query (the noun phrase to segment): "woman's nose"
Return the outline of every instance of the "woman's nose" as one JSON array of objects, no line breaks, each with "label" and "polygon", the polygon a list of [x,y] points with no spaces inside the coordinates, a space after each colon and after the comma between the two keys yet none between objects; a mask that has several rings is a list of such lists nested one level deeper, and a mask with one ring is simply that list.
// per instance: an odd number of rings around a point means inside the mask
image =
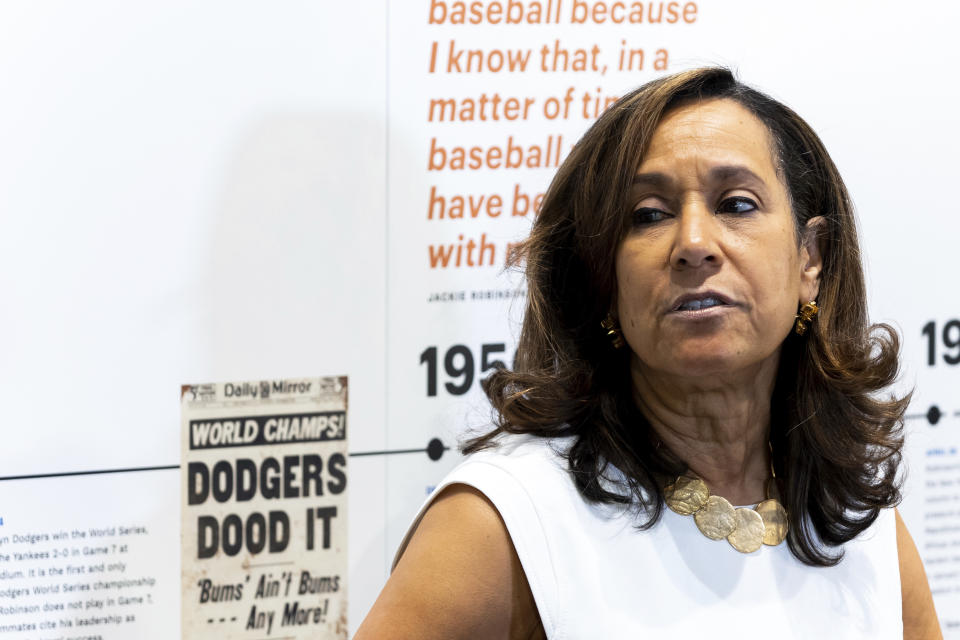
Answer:
[{"label": "woman's nose", "polygon": [[721,254],[718,244],[718,235],[719,231],[716,216],[701,204],[691,204],[684,207],[680,214],[670,261],[672,267],[679,270],[697,268],[704,266],[718,266],[721,262]]}]

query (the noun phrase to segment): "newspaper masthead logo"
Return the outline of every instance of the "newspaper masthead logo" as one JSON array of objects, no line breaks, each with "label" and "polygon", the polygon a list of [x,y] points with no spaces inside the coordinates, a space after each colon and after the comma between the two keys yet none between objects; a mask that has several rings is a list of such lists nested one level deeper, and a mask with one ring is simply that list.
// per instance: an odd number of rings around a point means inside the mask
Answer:
[{"label": "newspaper masthead logo", "polygon": [[266,399],[275,394],[308,394],[316,392],[315,380],[275,380],[271,381],[224,383],[223,394],[225,398],[257,398]]}]

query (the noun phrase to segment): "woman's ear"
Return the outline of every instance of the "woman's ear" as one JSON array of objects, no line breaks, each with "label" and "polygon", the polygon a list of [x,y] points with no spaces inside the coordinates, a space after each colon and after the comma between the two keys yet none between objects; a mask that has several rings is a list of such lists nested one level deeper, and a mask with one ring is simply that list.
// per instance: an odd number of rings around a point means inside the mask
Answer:
[{"label": "woman's ear", "polygon": [[800,253],[800,304],[815,300],[819,292],[820,279],[823,263],[820,238],[826,224],[826,219],[822,216],[817,216],[810,219],[806,224],[801,234]]}]

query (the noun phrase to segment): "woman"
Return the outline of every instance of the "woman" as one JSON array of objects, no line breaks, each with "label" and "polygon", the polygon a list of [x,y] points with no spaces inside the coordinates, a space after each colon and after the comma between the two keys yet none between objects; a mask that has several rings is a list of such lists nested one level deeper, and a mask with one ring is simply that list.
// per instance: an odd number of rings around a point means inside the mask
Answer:
[{"label": "woman", "polygon": [[898,341],[889,326],[869,326],[853,208],[837,170],[814,132],[792,110],[737,82],[725,68],[686,71],[645,84],[609,109],[578,143],[555,177],[524,249],[529,299],[514,372],[496,372],[484,386],[498,414],[497,429],[467,444],[468,459],[441,484],[407,535],[390,578],[356,638],[663,638],[768,636],[777,637],[941,637],[929,590],[916,548],[896,511],[902,415],[909,400],[878,396],[896,376]]}]

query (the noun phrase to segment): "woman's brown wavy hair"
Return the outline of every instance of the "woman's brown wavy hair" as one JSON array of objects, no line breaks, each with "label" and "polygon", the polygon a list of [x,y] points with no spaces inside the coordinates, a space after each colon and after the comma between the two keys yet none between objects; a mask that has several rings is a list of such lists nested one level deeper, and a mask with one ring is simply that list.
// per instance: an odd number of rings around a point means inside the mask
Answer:
[{"label": "woman's brown wavy hair", "polygon": [[[891,326],[869,324],[864,280],[853,207],[841,177],[817,135],[795,112],[768,96],[740,83],[727,68],[702,68],[663,77],[635,89],[608,109],[577,143],[552,180],[530,234],[513,259],[526,262],[527,305],[513,370],[498,370],[483,383],[495,411],[495,429],[464,444],[466,454],[490,446],[501,432],[542,436],[576,436],[567,456],[572,477],[580,493],[589,501],[637,505],[640,529],[654,526],[663,512],[662,482],[687,470],[685,463],[663,446],[632,399],[629,348],[614,350],[601,326],[615,293],[615,251],[629,230],[631,184],[657,125],[670,110],[698,100],[722,98],[737,101],[765,124],[771,134],[775,164],[788,190],[798,232],[815,215],[826,219],[818,235],[824,262],[818,299],[821,311],[804,337],[792,334],[784,341],[771,409],[770,441],[782,500],[789,513],[788,547],[801,562],[817,566],[835,565],[843,555],[839,547],[871,525],[881,509],[898,504],[900,497],[897,469],[902,455],[902,415],[910,399],[879,395],[897,376],[899,340]],[[620,471],[627,485],[617,489],[605,481],[608,463]]]}]

